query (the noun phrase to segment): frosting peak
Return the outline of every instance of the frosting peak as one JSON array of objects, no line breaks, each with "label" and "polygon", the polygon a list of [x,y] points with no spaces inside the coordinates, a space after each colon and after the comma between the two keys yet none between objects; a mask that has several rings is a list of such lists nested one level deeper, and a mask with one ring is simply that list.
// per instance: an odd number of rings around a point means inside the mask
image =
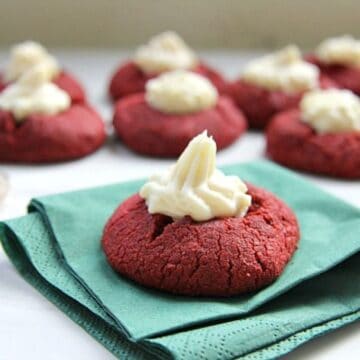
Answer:
[{"label": "frosting peak", "polygon": [[196,66],[197,62],[197,58],[194,52],[190,49],[179,35],[174,32],[168,31],[151,38],[148,44],[139,47],[135,54],[134,61],[145,73],[155,74],[178,69],[190,69]]},{"label": "frosting peak", "polygon": [[140,190],[140,196],[146,200],[149,213],[160,213],[176,219],[189,216],[196,221],[204,221],[219,217],[240,217],[245,215],[251,203],[251,196],[247,194],[247,187],[237,176],[225,176],[220,170],[216,169],[216,142],[204,132],[193,138],[179,158],[175,165],[171,166],[165,173],[152,176],[149,180]]},{"label": "frosting peak", "polygon": [[333,38],[328,39],[322,42],[317,49],[316,53],[320,60],[326,63],[331,64],[337,64],[358,67],[360,66],[360,40],[357,40],[352,37],[353,36],[345,35],[344,36]]},{"label": "frosting peak", "polygon": [[70,107],[71,103],[70,96],[64,91],[48,80],[49,70],[46,64],[41,63],[28,70],[18,81],[5,88],[5,90],[0,93],[0,108],[12,112],[17,121],[21,121],[29,115],[34,114],[53,115],[65,110]]},{"label": "frosting peak", "polygon": [[177,70],[163,74],[156,78],[148,81],[146,85],[146,93],[145,97],[148,104],[152,107],[165,113],[184,114],[197,112],[214,107],[218,99],[218,94],[217,90],[208,79],[198,74],[183,70]]},{"label": "frosting peak", "polygon": [[243,74],[243,79],[248,82],[272,91],[280,90],[289,93],[297,93],[318,87],[319,70],[313,65],[304,61],[302,58],[300,50],[295,45],[290,45],[274,53],[255,60],[249,63]]},{"label": "frosting peak", "polygon": [[349,90],[330,89],[328,90],[319,90],[306,93],[300,104],[302,120],[307,123],[319,133],[335,133],[353,131],[360,131],[360,101],[358,97]]},{"label": "frosting peak", "polygon": [[47,51],[43,46],[38,43],[30,41],[28,41],[17,45],[12,48],[10,60],[4,74],[6,81],[14,81],[18,79],[26,72],[34,66],[39,64],[43,64],[47,68],[47,72],[48,80],[50,80],[56,76],[60,72],[59,66],[56,59],[51,55]]}]

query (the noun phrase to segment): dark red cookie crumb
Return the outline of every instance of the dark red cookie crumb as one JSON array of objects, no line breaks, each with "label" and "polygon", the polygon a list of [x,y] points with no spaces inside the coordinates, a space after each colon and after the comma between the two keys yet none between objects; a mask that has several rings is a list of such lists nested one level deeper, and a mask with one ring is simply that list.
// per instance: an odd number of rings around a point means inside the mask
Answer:
[{"label": "dark red cookie crumb", "polygon": [[196,113],[185,115],[176,115],[163,113],[152,108],[147,104],[143,93],[129,96],[116,102],[113,124],[118,135],[125,144],[133,150],[139,153],[151,156],[168,157],[174,157],[180,155],[192,138],[207,129],[209,135],[212,135],[217,144],[219,150],[229,145],[233,142],[246,130],[247,126],[246,120],[242,113],[236,107],[230,99],[224,96],[220,96],[217,105],[213,108]]},{"label": "dark red cookie crumb", "polygon": [[[283,111],[297,106],[302,97],[303,93],[297,94],[290,94],[280,91],[271,91],[249,83],[239,79],[228,86],[228,90],[227,92],[238,106],[244,113],[248,120],[249,125],[251,128],[264,129],[272,117],[276,114]],[[324,76],[321,76],[320,81],[321,88],[335,87],[335,84],[331,80]]]},{"label": "dark red cookie crumb", "polygon": [[245,217],[217,219],[198,223],[188,217],[174,222],[170,217],[158,214],[152,215],[148,213],[145,202],[136,194],[120,205],[107,223],[103,234],[102,243],[108,262],[119,273],[145,286],[177,294],[196,296],[229,296],[258,290],[271,283],[280,275],[296,248],[299,237],[299,229],[295,215],[285,204],[269,192],[249,185],[249,192],[252,197],[252,204]]},{"label": "dark red cookie crumb", "polygon": [[[61,71],[58,76],[53,79],[53,83],[55,84],[63,90],[67,92],[71,98],[72,103],[81,103],[85,101],[85,93],[82,87],[78,81],[70,74],[64,71]],[[2,75],[0,72],[0,92],[5,89],[9,85],[4,80]]]},{"label": "dark red cookie crumb", "polygon": [[82,157],[94,151],[102,145],[105,140],[105,133],[104,124],[101,118],[93,109],[88,106],[77,104],[70,107],[67,111],[54,115],[31,115],[20,124],[16,124],[15,120],[10,112],[0,110],[0,161],[5,162],[15,162],[34,163],[62,161]]},{"label": "dark red cookie crumb", "polygon": [[[113,100],[117,100],[121,98],[132,94],[145,92],[145,83],[150,79],[156,77],[155,75],[151,76],[146,74],[133,62],[129,61],[117,69],[111,79],[109,87],[109,95]],[[209,66],[201,62],[193,71],[202,75],[208,78],[218,90],[221,94],[227,86],[226,80],[215,70]]]},{"label": "dark red cookie crumb", "polygon": [[326,64],[324,63],[314,55],[307,55],[306,60],[315,65],[318,66],[322,74],[326,76],[336,83],[337,87],[342,88],[348,89],[360,96],[360,67],[351,67],[343,65]]},{"label": "dark red cookie crumb", "polygon": [[275,161],[286,166],[300,170],[336,177],[352,179],[356,179],[360,178],[360,132],[351,132],[331,134],[318,134],[308,125],[300,120],[300,112],[297,108],[279,114],[272,120],[267,130],[267,154]]}]

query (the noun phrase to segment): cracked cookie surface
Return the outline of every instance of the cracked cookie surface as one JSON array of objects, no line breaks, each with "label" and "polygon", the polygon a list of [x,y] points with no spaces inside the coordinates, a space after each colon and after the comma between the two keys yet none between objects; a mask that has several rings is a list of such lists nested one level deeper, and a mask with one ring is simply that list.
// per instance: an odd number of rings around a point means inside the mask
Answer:
[{"label": "cracked cookie surface", "polygon": [[232,217],[201,222],[195,222],[189,216],[174,222],[172,218],[159,214],[149,214],[144,200],[137,194],[129,198],[119,206],[105,226],[102,243],[108,262],[119,273],[145,286],[177,294],[196,296],[229,296],[257,290],[271,283],[279,276],[295,250],[299,237],[299,229],[295,215],[283,202],[267,191],[248,185],[249,193],[252,197],[252,204],[246,216],[241,218]]}]

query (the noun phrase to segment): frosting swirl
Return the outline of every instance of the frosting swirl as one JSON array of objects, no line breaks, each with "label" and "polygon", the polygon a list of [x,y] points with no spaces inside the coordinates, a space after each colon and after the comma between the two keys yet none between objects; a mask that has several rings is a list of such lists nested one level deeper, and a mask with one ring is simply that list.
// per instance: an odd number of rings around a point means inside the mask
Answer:
[{"label": "frosting swirl", "polygon": [[184,70],[178,70],[163,74],[158,77],[147,82],[145,99],[150,106],[165,113],[184,114],[197,112],[211,108],[216,105],[218,98],[218,94],[217,90],[208,79],[200,75]]},{"label": "frosting swirl", "polygon": [[178,69],[192,69],[197,65],[198,61],[194,52],[190,49],[179,35],[174,32],[168,31],[151,38],[148,44],[139,47],[135,53],[134,62],[146,73],[155,74]]},{"label": "frosting swirl", "polygon": [[29,70],[16,82],[6,87],[4,91],[0,93],[0,108],[12,112],[16,120],[20,122],[24,120],[29,115],[33,114],[54,115],[69,108],[71,104],[70,96],[64,91],[52,83],[48,81],[49,75],[49,68],[44,64],[39,64]]},{"label": "frosting swirl", "polygon": [[38,64],[42,64],[47,70],[48,80],[52,80],[60,71],[59,65],[56,59],[51,55],[47,51],[43,46],[38,43],[30,41],[28,41],[17,45],[12,48],[10,60],[5,70],[4,75],[6,81],[14,81],[18,79],[30,69]]},{"label": "frosting swirl", "polygon": [[319,70],[313,65],[304,61],[298,48],[294,45],[290,45],[279,51],[274,53],[252,61],[248,65],[245,69],[242,77],[245,81],[272,91],[280,90],[289,93],[297,93],[318,87]]},{"label": "frosting swirl", "polygon": [[349,90],[330,89],[328,90],[318,90],[307,93],[303,98],[300,105],[302,120],[308,124],[319,133],[336,133],[352,131],[360,131],[360,101],[358,97]]},{"label": "frosting swirl", "polygon": [[149,213],[160,213],[176,219],[189,216],[196,221],[204,221],[220,217],[240,217],[245,215],[251,204],[251,196],[247,194],[247,187],[237,176],[225,176],[220,170],[216,169],[216,142],[204,132],[192,139],[175,164],[162,174],[152,176],[149,180],[140,190],[140,196],[145,199]]},{"label": "frosting swirl", "polygon": [[360,40],[357,40],[352,37],[348,35],[344,35],[344,36],[333,38],[328,39],[322,42],[317,49],[316,53],[319,59],[324,62],[330,64],[336,64],[345,65],[353,67],[360,67]]}]

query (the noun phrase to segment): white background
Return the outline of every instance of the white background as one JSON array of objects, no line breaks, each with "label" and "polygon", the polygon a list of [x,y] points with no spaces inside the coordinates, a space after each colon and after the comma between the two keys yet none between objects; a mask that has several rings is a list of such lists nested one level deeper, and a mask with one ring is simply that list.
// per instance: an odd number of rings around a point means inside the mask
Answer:
[{"label": "white background", "polygon": [[[24,281],[16,272],[0,247],[0,360],[28,358],[37,359],[113,359],[111,354]],[[7,197],[0,206],[0,220],[24,214],[26,205],[32,197],[144,177],[167,167],[172,161],[154,159],[141,157],[132,153],[111,136],[106,145],[95,154],[77,161],[52,165],[23,166],[15,165],[0,165],[0,174],[4,174],[8,179],[10,187]],[[102,114],[111,133],[111,107],[106,98],[107,81],[116,64],[127,54],[111,51],[55,51],[62,63],[79,77],[86,88],[90,101]],[[308,343],[287,356],[286,359],[358,359],[360,355],[360,323],[358,322]],[[264,158],[264,139],[261,133],[248,133],[234,145],[218,154],[218,165],[254,160]],[[315,184],[341,198],[360,207],[360,181],[342,181],[304,175]],[[203,54],[205,58],[231,78],[238,74],[246,61],[255,54],[235,52],[213,52]],[[5,52],[0,52],[0,65],[5,63]]]}]

